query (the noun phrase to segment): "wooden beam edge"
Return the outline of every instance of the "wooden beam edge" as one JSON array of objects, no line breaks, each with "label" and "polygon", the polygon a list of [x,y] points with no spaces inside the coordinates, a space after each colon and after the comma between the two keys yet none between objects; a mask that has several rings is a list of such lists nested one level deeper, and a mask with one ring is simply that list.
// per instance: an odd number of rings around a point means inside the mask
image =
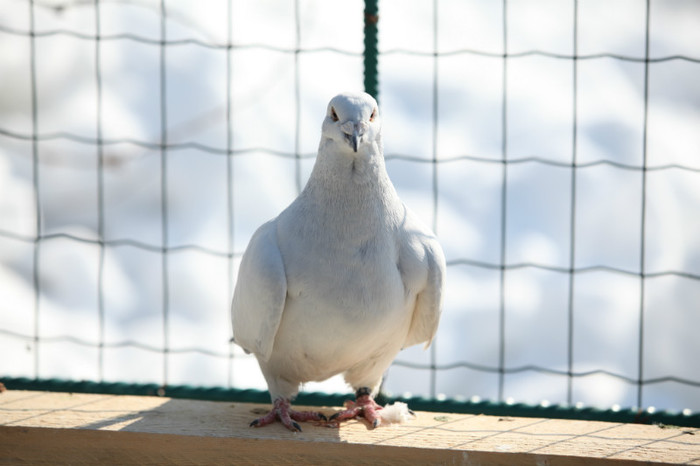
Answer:
[{"label": "wooden beam edge", "polygon": [[0,464],[70,465],[95,464],[109,465],[138,464],[167,465],[190,464],[342,464],[365,463],[398,464],[420,464],[565,465],[574,466],[595,464],[625,466],[640,465],[638,461],[631,460],[555,455],[550,454],[486,451],[473,451],[335,442],[226,437],[207,437],[167,434],[98,430],[0,426]]}]

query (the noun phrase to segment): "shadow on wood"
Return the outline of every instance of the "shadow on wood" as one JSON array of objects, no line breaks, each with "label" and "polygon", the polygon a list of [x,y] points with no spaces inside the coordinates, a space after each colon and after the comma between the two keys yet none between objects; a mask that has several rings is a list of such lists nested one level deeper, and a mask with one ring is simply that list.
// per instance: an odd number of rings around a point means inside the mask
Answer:
[{"label": "shadow on wood", "polygon": [[[700,464],[700,429],[650,426],[598,422],[419,412],[416,419],[404,424],[384,426],[372,430],[362,421],[350,421],[338,429],[304,422],[302,434],[290,432],[279,423],[257,429],[248,427],[249,422],[270,407],[258,404],[183,400],[149,397],[10,391],[0,394],[0,464],[262,464],[316,464],[359,463],[384,464],[611,464],[620,465],[645,463]],[[339,408],[323,408],[324,413],[331,414]]]}]

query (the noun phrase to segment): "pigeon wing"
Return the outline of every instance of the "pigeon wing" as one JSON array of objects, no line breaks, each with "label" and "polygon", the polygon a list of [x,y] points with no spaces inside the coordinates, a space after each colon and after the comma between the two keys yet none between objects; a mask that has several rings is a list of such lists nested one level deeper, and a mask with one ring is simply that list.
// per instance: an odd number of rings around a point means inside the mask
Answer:
[{"label": "pigeon wing", "polygon": [[287,293],[287,285],[283,261],[276,238],[276,221],[273,220],[261,226],[253,236],[242,258],[232,304],[232,314],[234,341],[245,350],[254,354],[265,361],[269,360],[272,351],[276,334],[280,324]]},{"label": "pigeon wing", "polygon": [[426,285],[417,295],[411,326],[404,347],[425,342],[425,348],[429,347],[437,331],[442,305],[442,298],[445,268],[445,260],[441,249],[434,239],[426,245],[426,260],[428,269]]},{"label": "pigeon wing", "polygon": [[410,328],[403,348],[425,342],[425,349],[429,346],[437,331],[442,305],[446,264],[444,254],[436,237],[409,211],[404,206],[405,233],[399,265],[405,288],[416,291],[416,299]]}]

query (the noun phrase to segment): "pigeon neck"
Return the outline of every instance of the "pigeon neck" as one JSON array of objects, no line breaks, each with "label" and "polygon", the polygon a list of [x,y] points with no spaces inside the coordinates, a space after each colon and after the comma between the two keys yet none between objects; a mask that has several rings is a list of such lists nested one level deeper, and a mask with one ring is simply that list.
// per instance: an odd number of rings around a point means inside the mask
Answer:
[{"label": "pigeon neck", "polygon": [[306,190],[317,192],[323,192],[324,196],[333,193],[343,196],[350,196],[354,198],[370,197],[378,195],[386,196],[387,191],[393,192],[393,188],[387,174],[383,158],[379,144],[363,148],[357,153],[349,153],[330,150],[322,144],[308,184]]}]

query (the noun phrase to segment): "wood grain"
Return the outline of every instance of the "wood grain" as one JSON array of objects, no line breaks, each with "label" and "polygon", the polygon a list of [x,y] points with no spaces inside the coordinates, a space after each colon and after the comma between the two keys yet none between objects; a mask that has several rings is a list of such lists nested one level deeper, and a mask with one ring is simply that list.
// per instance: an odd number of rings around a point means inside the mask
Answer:
[{"label": "wood grain", "polygon": [[[0,394],[0,464],[390,464],[558,464],[567,465],[600,464],[620,465],[650,463],[657,464],[700,464],[700,429],[650,426],[599,422],[420,412],[414,420],[404,424],[384,426],[372,430],[363,421],[351,421],[336,429],[304,422],[302,433],[291,433],[278,424],[260,428],[248,428],[249,423],[269,406],[244,403],[215,402],[149,397],[54,393],[10,390]],[[340,408],[321,408],[330,415]]]}]

